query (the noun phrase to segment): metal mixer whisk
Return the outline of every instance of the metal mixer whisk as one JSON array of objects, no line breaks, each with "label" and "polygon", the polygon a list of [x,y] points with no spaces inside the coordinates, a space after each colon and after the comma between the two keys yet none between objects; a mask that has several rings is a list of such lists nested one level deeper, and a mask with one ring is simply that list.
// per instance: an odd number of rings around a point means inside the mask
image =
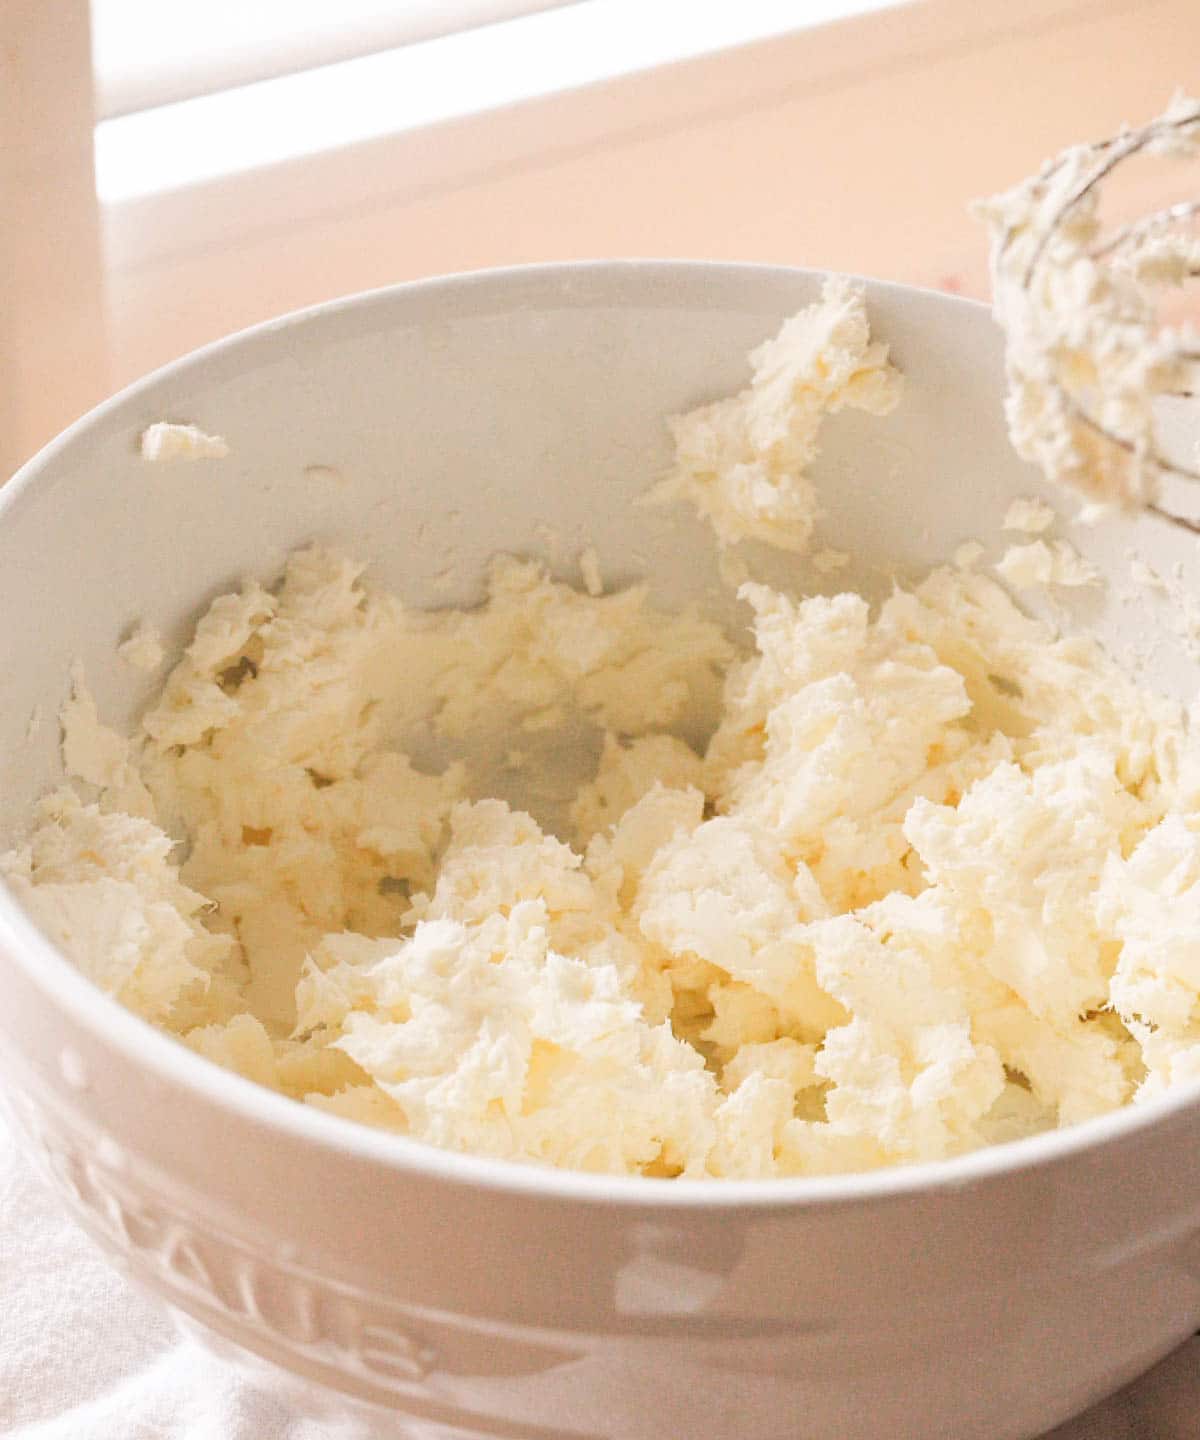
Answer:
[{"label": "metal mixer whisk", "polygon": [[1164,454],[1158,436],[1153,404],[1163,397],[1194,396],[1200,389],[1200,337],[1192,327],[1163,324],[1158,301],[1164,289],[1200,276],[1200,237],[1192,223],[1200,216],[1200,199],[1173,204],[1104,235],[1098,215],[1100,188],[1119,166],[1140,153],[1192,160],[1200,157],[1200,103],[1179,95],[1161,117],[1097,143],[1071,147],[1018,186],[976,206],[992,230],[992,271],[995,314],[1006,334],[1009,389],[1006,405],[1014,445],[1049,477],[1104,507],[1143,508],[1200,535],[1200,522],[1163,507],[1158,494],[1164,476],[1200,481],[1200,464]]}]

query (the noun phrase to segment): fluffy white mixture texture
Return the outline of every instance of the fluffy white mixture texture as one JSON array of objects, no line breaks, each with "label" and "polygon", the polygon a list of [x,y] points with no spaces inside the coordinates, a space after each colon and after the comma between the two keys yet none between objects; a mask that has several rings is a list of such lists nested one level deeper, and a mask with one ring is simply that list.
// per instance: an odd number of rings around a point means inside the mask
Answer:
[{"label": "fluffy white mixture texture", "polygon": [[1154,407],[1158,397],[1194,391],[1199,351],[1195,331],[1162,325],[1158,311],[1163,292],[1185,285],[1200,268],[1200,237],[1186,227],[1173,226],[1167,212],[1105,232],[1100,213],[1101,194],[1113,168],[1135,153],[1190,160],[1200,155],[1200,102],[1179,93],[1157,121],[1098,145],[1075,145],[1051,160],[1034,176],[975,206],[990,230],[994,313],[1005,335],[1009,390],[1006,403],[1011,439],[1019,455],[1037,464],[1048,478],[1089,500],[1092,514],[1155,504],[1162,476]]},{"label": "fluffy white mixture texture", "polygon": [[816,490],[805,472],[818,455],[818,433],[826,416],[848,407],[885,416],[898,404],[902,383],[900,373],[888,363],[888,345],[871,338],[863,293],[842,276],[831,276],[824,283],[821,302],[803,309],[749,356],[753,374],[749,387],[738,394],[671,419],[676,461],[668,477],[651,493],[656,500],[686,499],[710,523],[722,547],[750,538],[797,554],[808,550],[818,512]]},{"label": "fluffy white mixture texture", "polygon": [[[1200,1074],[1200,772],[1179,710],[1140,691],[1088,640],[1057,637],[981,574],[943,569],[872,611],[857,594],[798,599],[747,584],[756,649],[741,656],[703,619],[655,614],[642,590],[584,595],[513,559],[495,563],[486,604],[471,612],[415,613],[369,586],[350,560],[314,548],[294,554],[280,583],[218,599],[130,741],[103,727],[80,674],[63,716],[67,767],[93,790],[47,798],[29,842],[2,860],[7,881],[38,923],[105,990],[209,1059],[325,1111],[459,1150],[598,1172],[748,1178],[838,1172],[937,1158],[1099,1114]],[[717,435],[751,435],[756,390],[676,426],[683,447],[718,414]],[[805,368],[833,374],[810,350],[805,365],[779,362],[795,405],[812,415]],[[846,304],[835,290],[824,313],[791,330],[801,347]],[[745,460],[741,441],[713,451],[714,483]]]}]

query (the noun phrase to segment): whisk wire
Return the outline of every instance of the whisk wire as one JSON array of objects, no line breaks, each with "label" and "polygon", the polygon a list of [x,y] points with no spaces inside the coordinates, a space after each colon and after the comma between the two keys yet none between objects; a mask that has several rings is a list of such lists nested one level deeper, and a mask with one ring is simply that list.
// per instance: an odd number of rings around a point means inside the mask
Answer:
[{"label": "whisk wire", "polygon": [[[1164,474],[1200,483],[1200,469],[1161,454],[1148,413],[1124,435],[1089,411],[1086,386],[1067,384],[1065,366],[1084,364],[1097,398],[1117,404],[1116,414],[1144,384],[1147,391],[1134,406],[1148,405],[1155,394],[1194,399],[1200,385],[1185,369],[1200,365],[1200,345],[1186,328],[1178,333],[1161,325],[1151,288],[1200,276],[1200,240],[1167,238],[1200,215],[1200,198],[1174,203],[1124,225],[1099,240],[1094,239],[1094,212],[1088,208],[1082,229],[1066,230],[1067,222],[1121,164],[1148,149],[1186,157],[1200,138],[1200,104],[1177,99],[1165,115],[1139,128],[1125,130],[1105,140],[1065,151],[1016,192],[1024,211],[1018,223],[1007,209],[992,212],[1000,221],[994,260],[999,315],[1005,257],[1020,236],[1032,243],[1023,266],[1013,253],[1008,282],[1017,281],[1032,328],[1023,333],[1039,346],[1042,379],[1057,396],[1058,411],[1130,456],[1130,487],[1152,513],[1200,536],[1200,521],[1173,514],[1153,498],[1154,482]],[[1080,259],[1126,271],[1115,294],[1124,309],[1111,312],[1127,363],[1141,326],[1148,349],[1145,369],[1125,370],[1115,391],[1105,391],[1105,364],[1112,364],[1113,348],[1097,327],[1082,343],[1070,338],[1074,329],[1054,329],[1057,299],[1054,284],[1066,284],[1067,267]],[[1053,197],[1054,181],[1068,181],[1076,165],[1083,169],[1061,199]],[[1044,283],[1039,278],[1042,265],[1056,267]],[[1051,248],[1060,236],[1068,243]]]}]

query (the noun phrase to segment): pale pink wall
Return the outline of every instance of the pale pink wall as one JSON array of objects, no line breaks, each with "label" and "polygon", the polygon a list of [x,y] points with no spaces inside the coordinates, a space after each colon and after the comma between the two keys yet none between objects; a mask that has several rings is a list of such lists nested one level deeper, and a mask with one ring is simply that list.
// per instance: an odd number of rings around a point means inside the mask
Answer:
[{"label": "pale pink wall", "polygon": [[[119,384],[196,345],[260,319],[342,293],[432,273],[541,259],[619,255],[723,257],[825,266],[985,294],[984,237],[965,212],[969,198],[1013,182],[1062,145],[1159,112],[1175,85],[1199,82],[1200,4],[1195,0],[917,0],[908,6],[578,94],[383,142],[113,212],[106,218],[107,262],[100,274],[86,252],[94,217],[79,184],[78,149],[47,160],[55,197],[25,191],[23,256],[0,283],[20,301],[3,338],[17,343],[17,445],[30,450],[109,383]],[[69,305],[62,289],[64,235],[80,250]],[[1162,176],[1149,175],[1131,198],[1145,207],[1165,194]],[[96,308],[101,281],[108,291],[107,321]]]}]

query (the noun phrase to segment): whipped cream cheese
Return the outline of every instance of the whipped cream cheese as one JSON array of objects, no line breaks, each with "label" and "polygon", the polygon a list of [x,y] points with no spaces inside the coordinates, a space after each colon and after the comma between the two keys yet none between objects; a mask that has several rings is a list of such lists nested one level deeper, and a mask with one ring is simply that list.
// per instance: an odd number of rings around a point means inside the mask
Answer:
[{"label": "whipped cream cheese", "polygon": [[[743,653],[699,614],[658,614],[641,587],[605,593],[594,558],[580,561],[587,594],[552,579],[535,562],[498,558],[479,609],[417,613],[373,586],[351,558],[313,547],[293,554],[277,584],[252,581],[214,603],[130,738],[104,727],[80,671],[62,716],[67,767],[76,782],[42,801],[30,839],[0,861],[7,882],[38,924],[98,986],[205,1057],[309,1106],[455,1150],[614,1174],[756,1178],[837,1172],[939,1158],[1102,1113],[1200,1075],[1200,766],[1180,709],[1141,690],[1089,639],[1056,636],[964,557],[873,609],[857,593],[802,598],[743,583],[755,644]],[[816,497],[806,476],[822,415],[847,403],[880,414],[897,402],[898,382],[851,286],[831,281],[822,299],[755,353],[749,389],[674,421],[678,462],[664,490],[699,507],[726,543],[749,535],[799,551],[810,543]],[[1067,584],[1055,541],[1022,545],[1039,577]],[[1008,523],[1037,535],[1045,514],[1028,503]]]}]

